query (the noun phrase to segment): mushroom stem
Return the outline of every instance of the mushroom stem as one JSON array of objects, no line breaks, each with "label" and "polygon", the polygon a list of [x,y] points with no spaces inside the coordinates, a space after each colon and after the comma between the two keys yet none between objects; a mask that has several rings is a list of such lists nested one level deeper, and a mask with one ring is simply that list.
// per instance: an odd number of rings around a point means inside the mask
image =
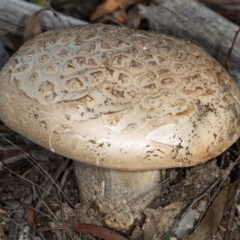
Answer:
[{"label": "mushroom stem", "polygon": [[142,171],[127,171],[108,169],[98,167],[78,162],[75,161],[75,170],[77,181],[80,191],[81,201],[86,202],[86,201],[93,202],[99,211],[107,216],[105,219],[105,224],[112,228],[120,230],[128,230],[141,215],[142,210],[157,196],[159,196],[160,192],[159,184],[161,180],[160,170]]}]

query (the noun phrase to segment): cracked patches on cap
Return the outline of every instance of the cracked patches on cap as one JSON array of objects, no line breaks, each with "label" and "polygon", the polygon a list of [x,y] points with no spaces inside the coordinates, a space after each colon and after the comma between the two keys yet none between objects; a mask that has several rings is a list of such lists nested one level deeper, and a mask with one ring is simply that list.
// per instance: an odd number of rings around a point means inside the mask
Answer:
[{"label": "cracked patches on cap", "polygon": [[[1,83],[7,90],[9,86],[17,89],[25,96],[49,111],[55,117],[55,111],[62,114],[63,118],[80,128],[91,121],[90,133],[95,125],[113,141],[120,156],[124,152],[127,156],[131,148],[143,154],[136,161],[144,160],[138,167],[145,164],[148,169],[186,165],[192,165],[198,162],[204,161],[224,150],[239,137],[240,92],[226,71],[212,58],[199,48],[183,40],[152,32],[137,31],[120,27],[97,24],[80,27],[74,27],[47,32],[30,41],[25,45],[14,55],[1,74],[7,83]],[[155,146],[158,150],[139,150],[138,145]],[[116,163],[108,163],[115,168],[121,168],[123,160],[119,157]],[[92,135],[92,142],[97,142],[99,135],[93,130]],[[78,135],[87,136],[83,129]],[[97,152],[93,143],[90,151]],[[190,163],[190,157],[195,156],[194,163]],[[158,159],[170,159],[160,163]],[[122,146],[133,146],[124,150]],[[137,166],[133,163],[131,169]]]}]

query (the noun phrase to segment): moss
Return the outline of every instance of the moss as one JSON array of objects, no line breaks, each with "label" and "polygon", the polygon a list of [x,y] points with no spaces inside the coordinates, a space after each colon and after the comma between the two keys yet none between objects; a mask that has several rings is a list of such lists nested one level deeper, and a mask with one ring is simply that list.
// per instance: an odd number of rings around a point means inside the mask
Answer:
[{"label": "moss", "polygon": [[30,2],[41,6],[44,7],[48,6],[47,5],[47,0],[30,0]]}]

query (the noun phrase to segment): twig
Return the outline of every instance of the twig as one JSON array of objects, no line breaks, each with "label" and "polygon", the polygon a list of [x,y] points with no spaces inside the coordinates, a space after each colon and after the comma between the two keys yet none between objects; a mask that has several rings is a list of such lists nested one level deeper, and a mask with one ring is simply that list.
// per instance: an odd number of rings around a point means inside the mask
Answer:
[{"label": "twig", "polygon": [[227,230],[225,234],[224,239],[225,240],[231,239],[230,236],[232,232],[234,222],[235,218],[236,208],[237,203],[240,197],[240,180],[238,180],[237,188],[236,191],[234,199],[232,203],[232,204],[229,220]]},{"label": "twig", "polygon": [[50,8],[48,9],[52,11],[54,15],[59,21],[62,27],[64,27],[64,24],[62,19],[60,13],[58,13],[53,7],[52,9],[51,2],[50,0],[48,3],[47,1],[47,7]]},{"label": "twig", "polygon": [[36,165],[50,180],[55,185],[59,191],[61,191],[63,195],[68,202],[72,208],[74,208],[73,204],[71,202],[66,195],[67,194],[64,194],[59,186],[52,178],[44,169],[43,167],[36,162],[36,160],[27,153],[25,152],[20,148],[4,137],[1,138],[3,139],[14,146],[22,152],[26,154],[28,158],[26,159],[34,166]]},{"label": "twig", "polygon": [[58,179],[60,175],[64,170],[68,164],[70,160],[68,159],[66,159],[60,166],[57,170],[52,178],[53,181],[50,181],[47,186],[46,189],[48,190],[46,191],[42,194],[40,199],[36,206],[35,207],[36,210],[39,210],[41,206],[43,200],[48,196],[49,196],[50,192],[52,191],[53,185],[55,185],[56,180]]},{"label": "twig", "polygon": [[231,56],[233,49],[235,43],[238,35],[240,31],[240,27],[236,32],[234,38],[232,42],[232,44],[228,52],[226,64],[226,68],[229,73],[230,73],[230,69],[231,71],[230,66],[230,62]]}]

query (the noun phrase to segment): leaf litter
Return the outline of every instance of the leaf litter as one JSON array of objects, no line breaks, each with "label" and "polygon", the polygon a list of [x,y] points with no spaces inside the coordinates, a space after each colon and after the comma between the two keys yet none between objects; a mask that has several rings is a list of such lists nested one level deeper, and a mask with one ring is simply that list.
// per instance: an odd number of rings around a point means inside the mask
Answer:
[{"label": "leaf litter", "polygon": [[[82,239],[92,239],[91,235],[99,238],[111,240],[138,239],[146,240],[151,239],[184,239],[193,240],[212,239],[216,234],[224,237],[221,239],[240,239],[239,231],[240,225],[239,162],[237,158],[240,152],[239,141],[219,157],[205,164],[190,168],[166,171],[169,176],[174,176],[167,186],[163,186],[163,194],[157,199],[144,211],[142,220],[136,223],[135,227],[129,232],[120,234],[103,227],[97,219],[101,219],[91,207],[91,203],[79,203],[78,191],[75,183],[70,161],[66,163],[66,159],[41,148],[0,124],[0,144],[1,150],[0,171],[0,238],[7,239],[7,235],[17,239],[16,237],[25,235],[42,236],[46,239],[51,235],[49,231],[54,231],[58,239],[63,239],[65,235],[72,239],[76,237],[76,232],[82,233]],[[24,42],[42,32],[38,17],[41,10],[31,16],[26,25],[24,35]],[[107,12],[102,11],[103,3],[91,18],[96,19],[120,8],[120,5],[111,10],[108,5]],[[106,1],[104,5],[116,3],[113,1]],[[32,162],[33,158],[28,155],[34,155],[36,159]],[[99,10],[101,14],[97,15]]]}]

